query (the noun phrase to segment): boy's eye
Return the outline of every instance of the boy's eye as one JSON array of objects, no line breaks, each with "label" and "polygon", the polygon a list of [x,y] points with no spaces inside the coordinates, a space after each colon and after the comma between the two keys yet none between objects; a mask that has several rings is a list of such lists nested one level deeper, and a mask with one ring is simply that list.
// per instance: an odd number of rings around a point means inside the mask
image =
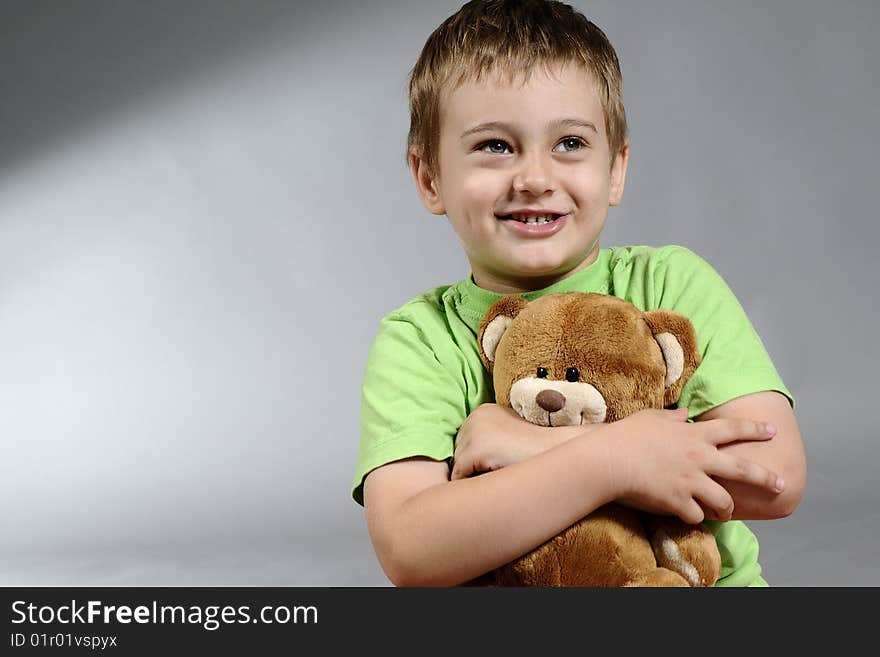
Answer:
[{"label": "boy's eye", "polygon": [[560,144],[565,144],[568,146],[572,146],[571,150],[565,149],[567,150],[562,152],[573,152],[579,150],[587,145],[585,141],[578,137],[570,136],[572,137],[567,137],[560,141]]},{"label": "boy's eye", "polygon": [[577,382],[579,379],[579,369],[572,367],[566,369],[565,377],[568,382]]},{"label": "boy's eye", "polygon": [[499,140],[492,140],[487,142],[486,142],[479,147],[479,150],[484,151],[487,147],[491,146],[502,145],[502,151],[500,152],[497,150],[490,150],[485,152],[499,154],[503,154],[503,148],[507,146],[506,142]]},{"label": "boy's eye", "polygon": [[[505,154],[505,149],[509,150],[509,146],[505,141],[497,139],[485,142],[478,147],[478,150],[494,154]],[[566,146],[565,150],[556,152],[575,152],[588,145],[582,138],[571,136],[562,139],[558,144]]]},{"label": "boy's eye", "polygon": [[548,371],[546,368],[542,367],[538,367],[537,370],[537,378],[546,378],[548,375]]}]

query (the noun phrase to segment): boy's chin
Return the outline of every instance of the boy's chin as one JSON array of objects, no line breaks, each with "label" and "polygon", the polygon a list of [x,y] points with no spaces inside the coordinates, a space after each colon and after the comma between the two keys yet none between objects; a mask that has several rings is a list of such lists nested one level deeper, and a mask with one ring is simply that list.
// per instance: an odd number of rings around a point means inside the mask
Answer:
[{"label": "boy's chin", "polygon": [[515,259],[509,262],[505,272],[508,277],[521,283],[531,281],[540,288],[549,279],[558,280],[589,265],[591,254],[578,257],[552,257]]},{"label": "boy's chin", "polygon": [[569,250],[551,249],[553,248],[531,253],[527,252],[513,253],[508,262],[508,271],[514,275],[532,277],[562,276],[573,271],[583,268],[593,261],[598,250],[594,248],[586,253],[580,252],[573,253]]},{"label": "boy's chin", "polygon": [[554,262],[519,264],[508,269],[505,276],[511,283],[535,289],[539,289],[556,280],[563,278],[577,267],[577,263]]},{"label": "boy's chin", "polygon": [[562,257],[558,255],[547,254],[538,258],[529,258],[515,259],[509,263],[508,272],[512,276],[520,278],[544,278],[550,276],[560,276],[577,267],[582,260]]}]

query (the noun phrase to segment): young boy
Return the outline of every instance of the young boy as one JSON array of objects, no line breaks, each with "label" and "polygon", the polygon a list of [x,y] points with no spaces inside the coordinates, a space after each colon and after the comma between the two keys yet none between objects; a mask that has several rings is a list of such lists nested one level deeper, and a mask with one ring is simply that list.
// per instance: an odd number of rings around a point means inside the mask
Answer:
[{"label": "young boy", "polygon": [[[618,59],[602,31],[566,4],[542,1],[476,0],[465,5],[431,34],[411,74],[408,158],[422,202],[431,213],[447,215],[466,252],[472,272],[463,282],[426,291],[383,319],[370,352],[363,382],[361,445],[352,496],[364,506],[370,537],[382,568],[395,585],[459,585],[525,553],[612,499],[645,511],[678,516],[690,523],[705,522],[715,534],[723,560],[719,585],[763,585],[756,538],[740,520],[780,518],[791,514],[800,501],[806,478],[805,457],[791,397],[736,298],[716,272],[693,252],[681,247],[598,247],[608,208],[621,202],[629,156]],[[677,410],[643,411],[614,423],[575,427],[537,427],[495,404],[491,380],[481,363],[476,342],[477,327],[490,304],[505,294],[522,294],[526,299],[573,290],[617,295],[644,310],[668,308],[688,316],[696,329],[703,362],[685,387]]]}]

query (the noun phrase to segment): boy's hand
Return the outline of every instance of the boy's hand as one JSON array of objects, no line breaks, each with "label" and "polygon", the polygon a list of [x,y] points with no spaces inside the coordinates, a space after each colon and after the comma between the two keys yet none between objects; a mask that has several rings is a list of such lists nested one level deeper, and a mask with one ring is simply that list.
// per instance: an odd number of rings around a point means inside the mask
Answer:
[{"label": "boy's hand", "polygon": [[470,414],[460,428],[456,439],[451,480],[462,479],[477,473],[496,470],[538,454],[577,435],[586,433],[589,427],[541,427],[524,420],[512,410],[494,403],[486,403],[481,405]]},{"label": "boy's hand", "polygon": [[776,474],[757,464],[721,451],[717,446],[737,441],[769,440],[775,433],[775,428],[762,422],[743,419],[720,419],[690,424],[686,423],[687,410],[645,410],[608,425],[609,431],[605,433],[614,488],[621,492],[618,502],[650,513],[679,516],[686,523],[697,524],[705,519],[730,520],[734,506],[732,496],[712,477],[717,477],[761,487],[774,493],[782,492],[782,483]]}]

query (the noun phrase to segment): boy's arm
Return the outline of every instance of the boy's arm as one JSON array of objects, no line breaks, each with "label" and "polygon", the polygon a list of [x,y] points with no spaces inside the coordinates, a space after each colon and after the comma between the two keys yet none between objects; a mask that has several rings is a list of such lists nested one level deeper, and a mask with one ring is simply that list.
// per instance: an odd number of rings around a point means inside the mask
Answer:
[{"label": "boy's arm", "polygon": [[784,494],[772,498],[765,493],[719,479],[735,499],[734,517],[740,519],[769,519],[787,516],[797,507],[803,492],[806,470],[801,436],[790,405],[783,395],[788,393],[756,331],[733,292],[718,272],[700,256],[686,248],[676,246],[656,251],[657,261],[653,270],[654,292],[662,306],[682,313],[693,323],[701,348],[702,362],[684,388],[678,404],[692,409],[698,422],[721,418],[751,418],[777,425],[778,435],[767,444],[733,444],[720,448],[726,453],[747,458],[777,471],[787,484]]},{"label": "boy's arm", "polygon": [[[713,508],[704,508],[706,518],[714,520],[779,518],[792,514],[803,494],[806,472],[804,450],[796,421],[786,398],[778,393],[768,391],[750,394],[732,400],[698,416],[697,421],[727,418],[740,418],[769,422],[778,428],[772,440],[765,442],[739,441],[718,445],[718,450],[738,459],[738,467],[747,468],[759,464],[783,479],[786,484],[781,493],[715,476],[715,480],[727,490],[734,502],[733,516],[720,517]],[[546,428],[528,423],[509,409],[493,404],[483,404],[472,413],[462,427],[457,441],[452,479],[464,478],[478,472],[498,469],[545,451],[574,437],[602,426],[596,425]]]},{"label": "boy's arm", "polygon": [[378,560],[391,582],[398,586],[440,586],[461,584],[525,553],[615,496],[607,474],[602,471],[607,460],[601,453],[604,448],[602,442],[574,439],[527,460],[480,476],[450,481],[446,462],[417,458],[394,462],[372,471],[364,482],[364,504],[368,528]]},{"label": "boy's arm", "polygon": [[785,487],[781,494],[773,494],[760,488],[720,478],[716,478],[733,497],[735,506],[732,519],[772,519],[785,517],[794,512],[802,497],[806,481],[806,463],[804,447],[798,424],[788,400],[782,394],[772,391],[765,391],[742,396],[715,407],[695,418],[697,422],[722,418],[745,418],[772,423],[778,430],[773,440],[764,442],[738,442],[719,446],[720,450],[762,465],[784,479]]},{"label": "boy's arm", "polygon": [[588,433],[600,425],[546,427],[533,424],[523,419],[512,409],[493,403],[484,403],[475,409],[462,425],[456,438],[452,470],[450,476],[452,480],[465,478],[484,472],[497,470],[548,450],[578,436]]},{"label": "boy's arm", "polygon": [[623,498],[632,506],[655,513],[677,515],[687,522],[698,523],[704,519],[703,508],[713,509],[715,515],[730,514],[731,497],[711,476],[719,476],[772,490],[777,475],[758,465],[740,469],[736,458],[720,451],[717,446],[736,440],[769,440],[764,423],[743,419],[688,425],[683,411],[646,410],[582,434],[535,456],[479,476],[450,481],[446,462],[421,459],[396,461],[373,470],[365,479],[364,500],[368,529],[379,561],[390,580],[397,585],[454,585],[470,580],[531,550],[604,503]]}]

